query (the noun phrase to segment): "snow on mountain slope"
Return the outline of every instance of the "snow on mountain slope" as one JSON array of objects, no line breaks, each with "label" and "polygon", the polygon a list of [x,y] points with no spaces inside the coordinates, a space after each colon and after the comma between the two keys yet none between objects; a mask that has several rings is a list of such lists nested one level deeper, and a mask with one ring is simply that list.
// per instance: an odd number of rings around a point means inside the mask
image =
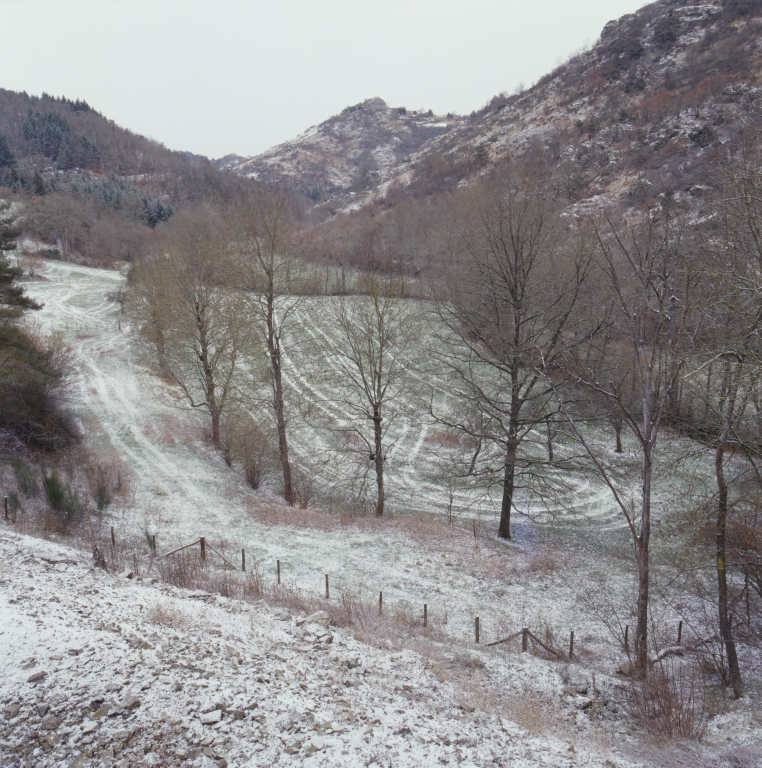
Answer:
[{"label": "snow on mountain slope", "polygon": [[[438,119],[431,117],[415,135],[419,140],[401,144],[393,122],[398,117],[378,98],[353,107],[297,138],[246,162],[216,162],[237,172],[273,182],[283,181],[311,195],[316,188],[327,192],[329,213],[354,211],[368,204],[391,208],[401,200],[454,191],[502,160],[533,157],[553,170],[559,194],[568,199],[571,212],[587,213],[615,203],[627,207],[648,197],[670,194],[699,208],[724,145],[738,141],[762,113],[762,48],[759,44],[762,6],[752,0],[694,3],[683,0],[659,0],[606,25],[594,47],[577,54],[525,91],[495,96],[488,105],[469,116],[447,121],[447,131],[434,132]],[[325,200],[323,192],[313,195],[320,208]]]},{"label": "snow on mountain slope", "polygon": [[425,141],[446,131],[457,122],[454,117],[442,118],[429,113],[409,112],[403,108],[390,108],[381,98],[372,98],[346,109],[290,141],[281,144],[256,157],[247,158],[231,155],[216,161],[217,167],[231,170],[239,174],[273,184],[282,184],[312,197],[317,201],[325,202],[337,196],[342,201],[351,199],[351,193],[366,189]]}]

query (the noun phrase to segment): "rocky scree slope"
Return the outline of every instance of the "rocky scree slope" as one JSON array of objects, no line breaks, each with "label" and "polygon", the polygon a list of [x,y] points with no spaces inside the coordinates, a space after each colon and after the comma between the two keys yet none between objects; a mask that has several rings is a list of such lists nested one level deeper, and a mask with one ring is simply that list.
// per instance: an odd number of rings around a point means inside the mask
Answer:
[{"label": "rocky scree slope", "polygon": [[[559,677],[554,692],[584,705],[569,705],[578,724],[564,736],[529,733],[508,720],[460,704],[453,684],[439,680],[426,660],[413,651],[393,652],[372,648],[329,626],[328,613],[298,618],[263,601],[254,606],[202,592],[191,592],[126,572],[116,576],[92,567],[80,553],[56,544],[8,533],[0,533],[0,643],[5,667],[0,683],[0,763],[4,766],[64,766],[201,765],[223,768],[242,765],[421,766],[442,763],[482,766],[625,766],[633,763],[595,744],[589,722],[599,703],[584,673],[576,672],[565,686]],[[524,675],[478,681],[478,687],[526,694],[527,681],[548,676],[547,663],[525,656],[518,660]]]},{"label": "rocky scree slope", "polygon": [[273,185],[282,185],[311,197],[319,206],[330,211],[351,204],[359,193],[375,187],[412,153],[433,137],[442,135],[460,122],[460,118],[435,116],[431,111],[425,113],[390,107],[380,98],[372,98],[348,108],[290,141],[285,142],[260,155],[248,159],[233,154],[215,161],[215,166]]}]

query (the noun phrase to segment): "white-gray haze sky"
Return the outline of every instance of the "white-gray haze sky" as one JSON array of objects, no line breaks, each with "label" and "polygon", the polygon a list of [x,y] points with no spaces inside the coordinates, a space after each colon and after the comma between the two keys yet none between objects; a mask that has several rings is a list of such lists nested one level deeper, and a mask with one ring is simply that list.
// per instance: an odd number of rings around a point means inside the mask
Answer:
[{"label": "white-gray haze sky", "polygon": [[644,0],[215,0],[0,0],[0,25],[3,29],[0,85],[7,89],[80,98],[120,125],[153,138],[172,148],[217,157],[230,153],[254,155],[287,140],[349,106],[377,95],[393,106],[466,114],[484,105],[495,94],[532,83],[586,43],[595,43],[605,22],[642,7]]}]

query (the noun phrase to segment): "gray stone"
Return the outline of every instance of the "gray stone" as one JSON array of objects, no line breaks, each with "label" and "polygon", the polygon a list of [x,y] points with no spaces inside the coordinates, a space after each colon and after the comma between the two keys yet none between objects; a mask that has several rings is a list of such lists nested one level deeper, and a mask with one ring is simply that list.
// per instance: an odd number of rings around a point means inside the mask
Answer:
[{"label": "gray stone", "polygon": [[110,704],[104,704],[97,709],[90,716],[92,720],[98,720],[102,718],[107,717],[111,710]]},{"label": "gray stone", "polygon": [[54,715],[48,715],[43,718],[41,725],[42,728],[46,730],[55,730],[59,727],[61,723],[61,719]]},{"label": "gray stone", "polygon": [[30,676],[27,680],[28,683],[35,683],[40,681],[45,678],[47,673],[44,671],[39,671]]},{"label": "gray stone", "polygon": [[581,711],[588,709],[593,703],[591,699],[587,697],[578,697],[574,702],[574,707]]},{"label": "gray stone", "polygon": [[72,563],[74,562],[62,554],[57,553],[53,554],[45,554],[37,553],[36,556],[39,560],[41,560],[50,564],[61,564]]},{"label": "gray stone", "polygon": [[46,704],[42,703],[37,705],[37,711],[40,717],[44,717],[47,713],[50,707]]},{"label": "gray stone", "polygon": [[215,724],[221,721],[222,717],[222,711],[218,709],[211,712],[200,715],[200,720],[202,724],[208,725]]},{"label": "gray stone", "polygon": [[98,729],[98,724],[96,721],[92,720],[83,725],[82,730],[83,735],[89,734],[94,732]]},{"label": "gray stone", "polygon": [[588,681],[585,677],[581,676],[572,676],[569,682],[570,687],[577,693],[583,695],[588,693],[589,685]]},{"label": "gray stone", "polygon": [[312,623],[317,624],[327,629],[328,629],[330,622],[330,615],[325,611],[318,611],[308,616],[303,620],[303,624],[308,624]]},{"label": "gray stone", "polygon": [[106,691],[112,693],[120,692],[123,686],[121,684],[115,683],[109,683],[106,687]]},{"label": "gray stone", "polygon": [[660,661],[670,656],[684,656],[684,650],[682,646],[673,646],[662,649],[656,656],[656,661]]},{"label": "gray stone", "polygon": [[137,709],[141,704],[141,700],[137,697],[132,695],[128,695],[125,699],[122,706],[126,709]]},{"label": "gray stone", "polygon": [[632,662],[627,660],[620,664],[619,669],[619,673],[627,677],[631,677],[635,672],[635,668]]},{"label": "gray stone", "polygon": [[11,719],[17,716],[19,712],[20,708],[20,703],[14,703],[5,708],[5,714],[6,718]]}]

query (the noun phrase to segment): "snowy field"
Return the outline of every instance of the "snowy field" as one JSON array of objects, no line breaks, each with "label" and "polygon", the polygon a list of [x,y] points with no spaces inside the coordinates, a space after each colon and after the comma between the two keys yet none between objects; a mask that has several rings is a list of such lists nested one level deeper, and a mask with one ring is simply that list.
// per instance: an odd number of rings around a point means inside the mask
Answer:
[{"label": "snowy field", "polygon": [[[46,303],[39,316],[44,328],[60,332],[74,351],[76,372],[71,389],[76,411],[85,427],[90,447],[117,454],[129,470],[134,491],[130,505],[115,510],[117,531],[156,533],[162,550],[205,536],[256,557],[264,576],[273,576],[275,560],[282,562],[284,578],[304,589],[321,590],[326,572],[337,589],[342,587],[372,597],[382,590],[388,604],[427,605],[432,622],[447,622],[446,631],[456,638],[472,637],[474,617],[479,615],[488,641],[501,629],[521,626],[522,622],[553,625],[560,634],[575,628],[579,637],[598,634],[601,628],[576,605],[574,575],[542,574],[544,598],[539,606],[527,578],[514,578],[537,556],[536,529],[516,515],[516,546],[491,542],[497,523],[495,510],[482,508],[478,515],[478,531],[490,538],[476,542],[467,530],[454,529],[450,538],[451,557],[426,547],[393,524],[345,526],[334,532],[260,524],[250,510],[260,505],[276,509],[280,502],[274,494],[252,492],[202,440],[199,417],[167,407],[160,396],[161,385],[139,365],[129,338],[119,330],[119,308],[106,297],[123,279],[114,272],[47,262],[47,282],[29,283],[27,292]],[[410,457],[404,462],[393,462],[391,510],[446,515],[447,490],[425,479],[430,470],[420,455],[428,426],[414,428],[402,420],[391,435],[397,456]],[[608,543],[627,544],[625,533],[603,486],[593,488],[587,480],[581,481],[577,515],[572,515],[565,533],[565,556],[573,574],[577,555],[582,560],[591,529]],[[295,433],[297,461],[306,454],[298,447],[320,440],[320,434],[306,434]],[[288,384],[305,399],[310,397],[308,377],[295,376]]]},{"label": "snowy field", "polygon": [[[107,298],[123,280],[118,273],[47,261],[47,280],[27,283],[28,293],[46,303],[38,317],[44,330],[60,331],[73,351],[75,372],[71,387],[73,407],[82,424],[91,450],[117,456],[130,472],[130,499],[108,510],[101,524],[114,525],[118,536],[157,534],[160,553],[203,536],[233,556],[245,547],[250,564],[254,558],[265,581],[274,582],[276,559],[281,561],[284,582],[316,596],[323,593],[325,573],[330,575],[333,599],[344,590],[372,602],[383,590],[385,607],[404,606],[417,616],[427,603],[429,622],[444,636],[473,647],[474,617],[480,617],[483,644],[527,626],[541,637],[549,632],[563,648],[573,629],[579,654],[605,687],[612,688],[623,653],[581,596],[592,588],[626,611],[635,597],[635,582],[628,536],[604,487],[587,479],[570,478],[579,488],[573,505],[545,525],[520,520],[514,545],[494,541],[497,517],[490,502],[476,507],[462,497],[456,506],[460,527],[417,525],[414,513],[443,520],[447,509],[447,488],[431,479],[432,469],[427,456],[427,427],[400,421],[392,435],[397,459],[390,464],[391,520],[360,518],[333,522],[324,514],[317,523],[304,512],[304,524],[273,524],[273,519],[289,513],[272,491],[255,492],[209,448],[199,416],[168,407],[161,395],[162,385],[140,364],[129,337],[120,328],[119,307]],[[312,392],[313,382],[291,358],[288,387],[302,398],[330,408],[325,392]],[[679,511],[680,475],[671,485],[660,487],[656,529]],[[295,459],[305,465],[321,435],[305,425],[294,431]],[[654,620],[671,637],[684,602],[671,605],[654,600]],[[760,744],[759,726],[744,716],[731,731],[734,743]],[[525,688],[554,696],[554,684],[537,672],[513,680]],[[305,327],[317,328],[321,298],[303,308]],[[513,671],[524,663],[514,647],[498,646]],[[659,537],[654,535],[655,560],[670,553],[659,551]],[[479,537],[473,537],[470,518],[477,520]],[[630,736],[609,736],[625,744]]]}]

